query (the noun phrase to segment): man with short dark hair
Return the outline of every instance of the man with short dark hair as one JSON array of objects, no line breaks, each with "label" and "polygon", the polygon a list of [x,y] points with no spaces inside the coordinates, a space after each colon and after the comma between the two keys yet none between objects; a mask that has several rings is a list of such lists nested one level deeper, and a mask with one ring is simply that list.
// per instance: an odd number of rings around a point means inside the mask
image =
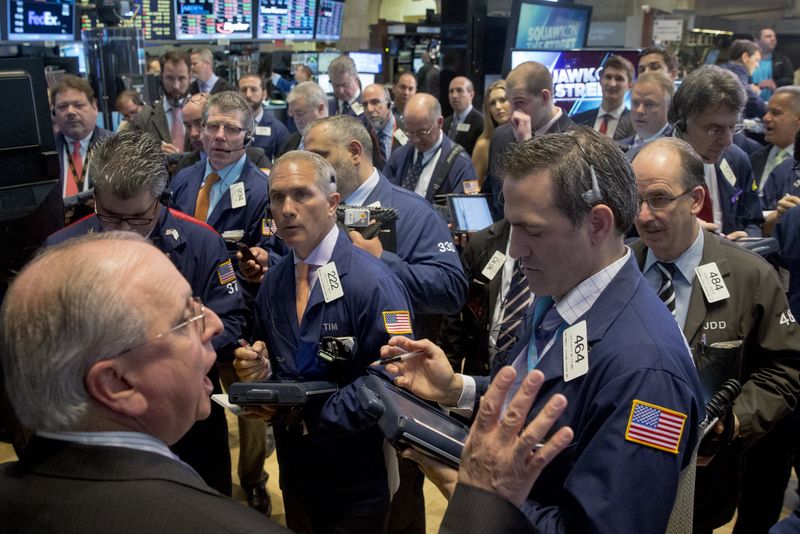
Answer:
[{"label": "man with short dark hair", "polygon": [[[133,231],[147,238],[171,260],[191,286],[194,294],[215,310],[223,321],[224,329],[214,340],[214,346],[221,360],[231,360],[245,324],[246,309],[222,240],[210,227],[168,206],[166,158],[157,140],[147,133],[122,132],[99,143],[92,152],[95,175],[95,214],[80,221],[50,236],[45,244],[51,246],[76,236],[105,231],[120,230]],[[211,417],[196,424],[176,445],[176,452],[199,472],[207,483],[222,493],[231,495],[230,458],[227,442],[227,427],[222,409],[215,405]],[[213,366],[209,376],[216,392],[220,392],[217,368]]]},{"label": "man with short dark hair", "polygon": [[710,194],[704,196],[704,205],[698,215],[706,229],[722,233],[732,239],[748,236],[760,236],[763,217],[749,158],[739,147],[732,143],[734,135],[742,130],[741,114],[745,104],[745,92],[738,80],[732,73],[715,66],[705,65],[691,72],[683,81],[673,96],[668,116],[674,127],[673,135],[688,142],[704,162],[706,188]]},{"label": "man with short dark hair", "polygon": [[213,54],[210,49],[203,48],[191,51],[190,56],[191,72],[195,79],[192,83],[189,90],[190,94],[203,93],[214,94],[226,91],[236,90],[235,88],[225,80],[217,76],[214,72],[214,61]]},{"label": "man with short dark hair", "polygon": [[142,109],[131,123],[131,130],[142,130],[153,135],[162,141],[162,147],[166,153],[179,153],[185,151],[186,145],[186,134],[183,123],[182,108],[189,91],[190,81],[190,68],[189,59],[186,54],[175,48],[166,52],[161,59],[161,84],[164,96],[153,104]]},{"label": "man with short dark hair", "polygon": [[761,98],[767,101],[778,87],[789,85],[793,83],[794,70],[790,59],[785,55],[775,51],[778,42],[776,32],[771,27],[764,27],[759,30],[758,34],[754,38],[761,48],[762,56],[760,64],[752,76],[752,81],[761,88]]},{"label": "man with short dark hair", "polygon": [[602,95],[601,105],[597,108],[574,115],[572,119],[575,123],[591,127],[602,134],[615,140],[623,139],[633,134],[633,126],[631,122],[630,112],[625,106],[625,96],[633,81],[633,65],[625,58],[611,54],[604,64],[600,73],[600,84]]},{"label": "man with short dark hair", "polygon": [[51,91],[53,121],[57,131],[55,138],[61,172],[60,176],[62,183],[62,196],[71,197],[88,190],[92,187],[91,180],[87,175],[89,167],[87,159],[91,147],[100,140],[112,134],[96,125],[98,112],[94,92],[87,80],[68,74]]},{"label": "man with short dark hair", "polygon": [[262,148],[270,162],[274,159],[279,149],[289,136],[286,126],[264,109],[263,103],[267,96],[266,88],[263,80],[258,73],[249,73],[241,76],[238,83],[238,89],[240,94],[250,106],[255,126],[253,146]]},{"label": "man with short dark hair", "polygon": [[639,53],[638,72],[639,75],[650,72],[659,72],[671,79],[674,83],[678,78],[678,61],[674,53],[670,50],[662,46],[656,45],[645,48]]},{"label": "man with short dark hair", "polygon": [[435,196],[453,193],[464,193],[464,181],[477,181],[474,168],[464,149],[445,136],[442,130],[443,121],[441,107],[438,101],[428,93],[418,93],[411,98],[406,106],[405,119],[405,133],[409,140],[407,144],[393,152],[385,167],[384,171],[391,182],[415,192],[433,204]]},{"label": "man with short dark hair", "polygon": [[735,400],[731,422],[720,422],[716,429],[723,446],[713,457],[698,458],[694,514],[694,532],[707,533],[731,520],[741,491],[742,457],[744,451],[768,433],[777,422],[795,409],[800,388],[800,330],[791,315],[786,298],[774,269],[759,256],[701,228],[697,220],[705,193],[703,164],[689,144],[675,138],[662,138],[646,145],[633,161],[640,206],[635,223],[641,240],[632,247],[647,283],[662,299],[686,337],[703,383],[712,390],[705,392],[707,401],[725,379],[734,378],[743,384],[741,395]]},{"label": "man with short dark hair", "polygon": [[[209,417],[212,385],[207,375],[214,368],[216,339],[224,326],[212,308],[205,306],[192,287],[163,252],[132,232],[98,232],[46,249],[18,275],[7,294],[0,314],[2,363],[6,390],[22,423],[37,432],[17,462],[3,464],[0,470],[0,523],[8,532],[115,533],[168,532],[184,534],[283,532],[281,527],[246,509],[207,486],[195,471],[169,449],[199,420]],[[153,141],[148,153],[165,165],[159,142]],[[202,449],[207,443],[195,442],[194,447]]]},{"label": "man with short dark hair", "polygon": [[472,82],[464,76],[457,76],[450,82],[448,94],[449,102],[453,110],[453,114],[445,119],[443,129],[451,140],[462,146],[471,157],[476,142],[483,132],[484,124],[483,114],[474,108],[472,104],[475,94]]},{"label": "man with short dark hair", "polygon": [[405,106],[408,101],[417,91],[417,81],[413,72],[405,71],[400,74],[392,89],[393,99],[393,110],[402,120]]},{"label": "man with short dark hair", "polygon": [[[529,288],[537,297],[516,345],[495,357],[492,375],[512,383],[504,400],[493,398],[493,408],[508,415],[504,424],[527,419],[540,410],[544,399],[557,392],[570,400],[558,423],[570,426],[574,432],[573,452],[556,457],[517,506],[535,527],[544,532],[665,532],[684,468],[691,468],[702,407],[702,392],[683,337],[668,311],[643,279],[631,251],[622,240],[635,215],[635,184],[629,163],[613,141],[585,127],[574,133],[547,135],[512,145],[504,158],[505,213],[511,226],[510,255],[521,260]],[[411,350],[424,352],[421,356],[385,366],[399,386],[455,409],[477,409],[477,401],[486,390],[490,377],[470,377],[454,373],[443,352],[427,341],[417,342],[397,337],[382,350],[382,358]],[[520,413],[518,407],[506,404],[513,393],[531,385],[522,381],[534,367],[545,374],[540,395],[529,414]],[[426,455],[409,453],[424,465],[431,462]],[[512,365],[517,378],[511,379],[503,365]],[[482,413],[489,398],[480,399]]]},{"label": "man with short dark hair", "polygon": [[247,157],[245,152],[254,127],[249,104],[237,93],[229,91],[212,95],[206,103],[203,113],[203,129],[202,140],[207,158],[177,173],[171,183],[174,195],[174,203],[177,208],[207,223],[220,233],[226,242],[231,258],[235,258],[237,242],[243,242],[249,246],[255,246],[261,240],[267,202],[267,177]]},{"label": "man with short dark hair", "polygon": [[391,109],[391,101],[389,92],[382,84],[372,84],[363,89],[362,100],[365,110],[365,115],[371,127],[371,132],[377,142],[377,153],[381,160],[372,162],[381,169],[392,153],[407,143],[408,139],[403,130],[404,124]]}]

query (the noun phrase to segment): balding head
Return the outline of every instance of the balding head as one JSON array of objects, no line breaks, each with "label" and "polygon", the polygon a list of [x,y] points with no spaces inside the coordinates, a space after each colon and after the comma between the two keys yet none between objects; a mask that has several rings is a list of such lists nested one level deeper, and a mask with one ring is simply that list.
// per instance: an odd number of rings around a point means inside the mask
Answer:
[{"label": "balding head", "polygon": [[373,84],[366,87],[362,93],[362,104],[364,105],[366,116],[372,126],[378,130],[383,129],[390,120],[391,112],[391,100],[389,92],[382,84]]},{"label": "balding head", "polygon": [[472,82],[468,78],[461,76],[457,76],[450,82],[448,94],[450,104],[454,112],[459,114],[462,113],[471,106],[474,96],[474,90]]},{"label": "balding head", "polygon": [[413,145],[421,152],[427,151],[435,146],[439,139],[443,122],[441,106],[436,98],[426,93],[416,93],[407,103],[404,115],[405,131]]},{"label": "balding head", "polygon": [[182,109],[183,120],[190,143],[193,150],[203,150],[203,145],[201,136],[202,132],[202,114],[208,99],[208,93],[197,93],[188,98]]}]

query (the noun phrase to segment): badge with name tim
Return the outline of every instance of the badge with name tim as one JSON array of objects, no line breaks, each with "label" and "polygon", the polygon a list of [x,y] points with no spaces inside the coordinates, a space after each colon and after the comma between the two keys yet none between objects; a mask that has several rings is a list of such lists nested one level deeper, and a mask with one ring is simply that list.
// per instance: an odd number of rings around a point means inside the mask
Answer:
[{"label": "badge with name tim", "polygon": [[319,268],[317,272],[325,303],[329,303],[339,298],[343,297],[344,293],[340,278],[334,261],[329,263]]},{"label": "badge with name tim", "polygon": [[584,320],[566,329],[563,333],[562,347],[563,361],[563,376],[565,383],[584,375],[588,372],[589,367],[588,354],[588,345],[586,320]]},{"label": "badge with name tim", "polygon": [[231,207],[235,209],[246,206],[245,185],[241,182],[237,182],[232,184],[229,190],[231,198]]},{"label": "badge with name tim", "polygon": [[495,252],[486,265],[482,271],[481,274],[489,280],[493,280],[496,276],[502,269],[504,265],[506,255],[500,251],[495,251]]},{"label": "badge with name tim", "polygon": [[712,262],[707,264],[699,266],[694,270],[700,283],[707,301],[712,303],[727,299],[730,295],[716,262]]},{"label": "badge with name tim", "polygon": [[355,114],[356,116],[360,116],[363,114],[364,110],[362,104],[358,102],[354,102],[351,106],[351,108]]}]

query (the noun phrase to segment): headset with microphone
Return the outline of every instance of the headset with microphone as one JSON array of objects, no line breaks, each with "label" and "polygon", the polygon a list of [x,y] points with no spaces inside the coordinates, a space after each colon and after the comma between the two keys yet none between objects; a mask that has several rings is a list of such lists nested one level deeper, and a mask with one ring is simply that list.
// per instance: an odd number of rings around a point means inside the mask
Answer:
[{"label": "headset with microphone", "polygon": [[573,137],[582,155],[582,158],[588,167],[590,172],[591,180],[591,189],[590,189],[581,194],[583,200],[590,206],[593,206],[604,201],[605,198],[603,193],[599,186],[596,172],[587,155],[584,149],[578,140]]},{"label": "headset with microphone", "polygon": [[214,149],[225,153],[231,153],[240,151],[245,149],[251,145],[255,141],[254,137],[249,134],[245,136],[243,145],[239,147],[231,149],[226,149],[218,148]]}]

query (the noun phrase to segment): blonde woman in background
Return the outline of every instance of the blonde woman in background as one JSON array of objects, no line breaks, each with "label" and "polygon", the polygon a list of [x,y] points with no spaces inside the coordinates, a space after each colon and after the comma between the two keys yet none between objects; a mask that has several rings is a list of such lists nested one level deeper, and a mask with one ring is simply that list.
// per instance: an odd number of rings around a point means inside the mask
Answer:
[{"label": "blonde woman in background", "polygon": [[506,123],[510,118],[510,102],[506,98],[505,80],[497,80],[488,87],[484,101],[484,131],[477,141],[474,148],[472,157],[473,165],[479,180],[482,185],[488,170],[489,146],[492,135],[496,127]]}]

